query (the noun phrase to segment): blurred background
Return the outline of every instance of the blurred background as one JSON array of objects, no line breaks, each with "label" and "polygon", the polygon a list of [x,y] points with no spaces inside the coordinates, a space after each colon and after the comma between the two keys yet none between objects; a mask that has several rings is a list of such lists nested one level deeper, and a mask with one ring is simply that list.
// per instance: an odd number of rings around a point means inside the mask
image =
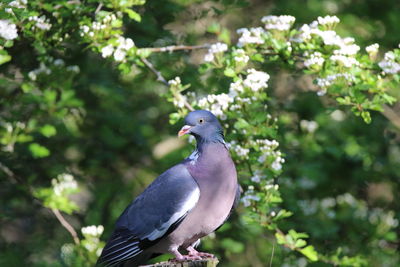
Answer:
[{"label": "blurred background", "polygon": [[[62,173],[72,173],[82,189],[72,197],[79,207],[79,211],[64,217],[77,229],[87,225],[103,225],[105,230],[101,240],[106,240],[112,231],[114,222],[126,206],[159,174],[188,155],[194,147],[185,140],[178,140],[175,135],[183,123],[171,125],[168,118],[175,108],[163,97],[169,89],[157,81],[153,73],[143,68],[134,67],[129,73],[121,73],[114,64],[93,53],[82,44],[70,42],[61,56],[70,65],[79,65],[80,73],[69,80],[61,73],[53,74],[53,84],[63,83],[68,93],[55,96],[60,101],[51,105],[52,96],[48,96],[48,103],[21,95],[22,73],[38,67],[30,38],[22,38],[9,51],[14,60],[0,67],[0,115],[2,127],[0,158],[0,266],[67,266],[61,255],[61,246],[72,242],[71,237],[50,211],[33,201],[29,191],[18,179],[37,187],[49,187],[51,179]],[[286,157],[283,173],[277,180],[284,200],[281,206],[294,214],[280,225],[282,230],[294,229],[310,234],[310,243],[320,252],[328,254],[340,253],[365,259],[365,266],[399,266],[400,260],[399,234],[400,204],[397,198],[400,191],[400,129],[379,112],[373,113],[372,123],[368,125],[345,109],[340,109],[327,98],[319,97],[309,89],[312,80],[298,74],[271,65],[269,93],[271,97],[270,106],[280,126],[278,140]],[[352,36],[361,47],[377,42],[383,51],[397,47],[400,40],[400,2],[396,0],[304,0],[256,1],[234,0],[206,1],[187,0],[151,1],[136,9],[142,17],[142,22],[124,21],[125,36],[132,38],[138,47],[159,47],[178,44],[192,45],[224,41],[236,41],[236,28],[258,26],[261,17],[267,15],[291,15],[296,17],[296,26],[311,22],[319,16],[336,15],[342,20],[337,29],[342,36]],[[220,266],[331,266],[325,263],[308,263],[303,256],[278,245],[273,235],[260,226],[246,224],[240,218],[241,206],[230,221],[214,235],[205,239],[201,248],[214,253],[220,258]],[[150,59],[168,80],[178,76],[196,92],[209,92],[208,88],[228,88],[229,82],[198,74],[206,50],[196,51],[153,54]],[[7,138],[6,121],[29,121],[33,116],[38,125],[52,125],[56,133],[51,139],[38,132],[33,138],[48,148],[47,152],[18,141],[12,143]],[[392,107],[395,113],[400,114],[400,104]],[[391,93],[400,99],[399,91]],[[359,264],[349,262],[348,267]]]}]

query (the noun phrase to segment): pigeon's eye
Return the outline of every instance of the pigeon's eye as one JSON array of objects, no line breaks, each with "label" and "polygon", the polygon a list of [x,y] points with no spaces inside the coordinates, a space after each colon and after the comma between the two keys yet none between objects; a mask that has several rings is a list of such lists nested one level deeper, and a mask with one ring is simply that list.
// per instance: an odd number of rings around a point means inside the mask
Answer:
[{"label": "pigeon's eye", "polygon": [[204,119],[202,118],[201,118],[197,121],[201,124],[204,123]]}]

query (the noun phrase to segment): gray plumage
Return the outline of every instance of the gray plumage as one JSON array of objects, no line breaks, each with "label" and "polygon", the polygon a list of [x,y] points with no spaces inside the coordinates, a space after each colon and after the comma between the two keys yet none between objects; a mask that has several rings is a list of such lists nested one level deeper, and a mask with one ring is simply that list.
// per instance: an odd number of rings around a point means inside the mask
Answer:
[{"label": "gray plumage", "polygon": [[179,134],[190,134],[196,137],[197,143],[197,148],[191,155],[182,162],[174,166],[155,179],[152,184],[129,205],[117,220],[114,232],[105,247],[97,263],[106,266],[118,266],[128,262],[130,266],[137,266],[156,254],[173,253],[178,260],[184,260],[186,256],[182,256],[178,250],[188,249],[192,256],[196,252],[193,247],[198,240],[214,231],[222,225],[228,217],[233,206],[240,196],[235,167],[224,142],[222,128],[214,115],[207,111],[200,110],[189,113],[185,120],[186,125],[182,129]]}]

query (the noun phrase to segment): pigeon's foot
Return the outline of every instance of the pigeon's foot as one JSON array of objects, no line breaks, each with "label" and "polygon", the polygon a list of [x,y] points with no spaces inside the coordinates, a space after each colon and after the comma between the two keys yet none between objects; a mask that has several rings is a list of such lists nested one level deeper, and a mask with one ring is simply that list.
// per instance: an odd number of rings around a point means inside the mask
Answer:
[{"label": "pigeon's foot", "polygon": [[189,260],[200,260],[202,259],[201,256],[197,255],[182,255],[179,251],[175,250],[177,251],[173,251],[173,253],[175,257],[176,258],[171,260],[171,261],[176,262],[181,262]]},{"label": "pigeon's foot", "polygon": [[196,256],[201,258],[199,259],[204,258],[214,258],[216,257],[212,254],[203,252],[200,252],[195,249],[191,246],[190,245],[187,249],[187,251],[190,253],[187,255],[192,256]]}]

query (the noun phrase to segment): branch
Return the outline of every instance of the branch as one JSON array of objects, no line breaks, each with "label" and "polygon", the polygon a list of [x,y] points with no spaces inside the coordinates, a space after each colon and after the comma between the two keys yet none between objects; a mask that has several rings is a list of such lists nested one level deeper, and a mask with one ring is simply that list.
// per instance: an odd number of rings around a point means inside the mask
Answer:
[{"label": "branch", "polygon": [[51,210],[54,214],[63,227],[70,233],[76,245],[77,243],[77,246],[80,242],[79,238],[78,237],[77,233],[73,227],[69,224],[63,216],[58,209],[56,209],[52,208]]},{"label": "branch", "polygon": [[389,121],[393,123],[393,125],[400,129],[400,115],[399,115],[391,108],[387,105],[383,105],[384,111],[382,113]]},{"label": "branch", "polygon": [[140,49],[145,49],[149,51],[154,53],[161,52],[170,52],[182,50],[189,50],[204,49],[208,48],[212,45],[208,44],[204,44],[202,45],[189,46],[187,45],[175,45],[163,47],[147,48],[142,48]]},{"label": "branch", "polygon": [[70,233],[76,245],[80,243],[80,241],[77,233],[70,223],[66,220],[60,212],[59,210],[53,208],[51,209],[43,205],[43,203],[38,199],[32,195],[32,192],[34,192],[33,188],[22,179],[16,175],[15,176],[14,172],[2,163],[0,161],[0,168],[9,178],[13,184],[19,183],[26,187],[29,192],[31,197],[41,205],[46,208],[51,210],[54,214],[63,227]]},{"label": "branch", "polygon": [[142,62],[157,76],[157,81],[159,81],[163,83],[164,84],[169,87],[169,83],[168,82],[162,75],[160,71],[156,70],[151,62],[150,62],[145,58],[141,58]]},{"label": "branch", "polygon": [[170,261],[162,262],[149,265],[141,265],[138,267],[216,267],[218,263],[219,262],[217,258],[206,258],[208,259],[196,260],[190,260],[182,262]]}]

